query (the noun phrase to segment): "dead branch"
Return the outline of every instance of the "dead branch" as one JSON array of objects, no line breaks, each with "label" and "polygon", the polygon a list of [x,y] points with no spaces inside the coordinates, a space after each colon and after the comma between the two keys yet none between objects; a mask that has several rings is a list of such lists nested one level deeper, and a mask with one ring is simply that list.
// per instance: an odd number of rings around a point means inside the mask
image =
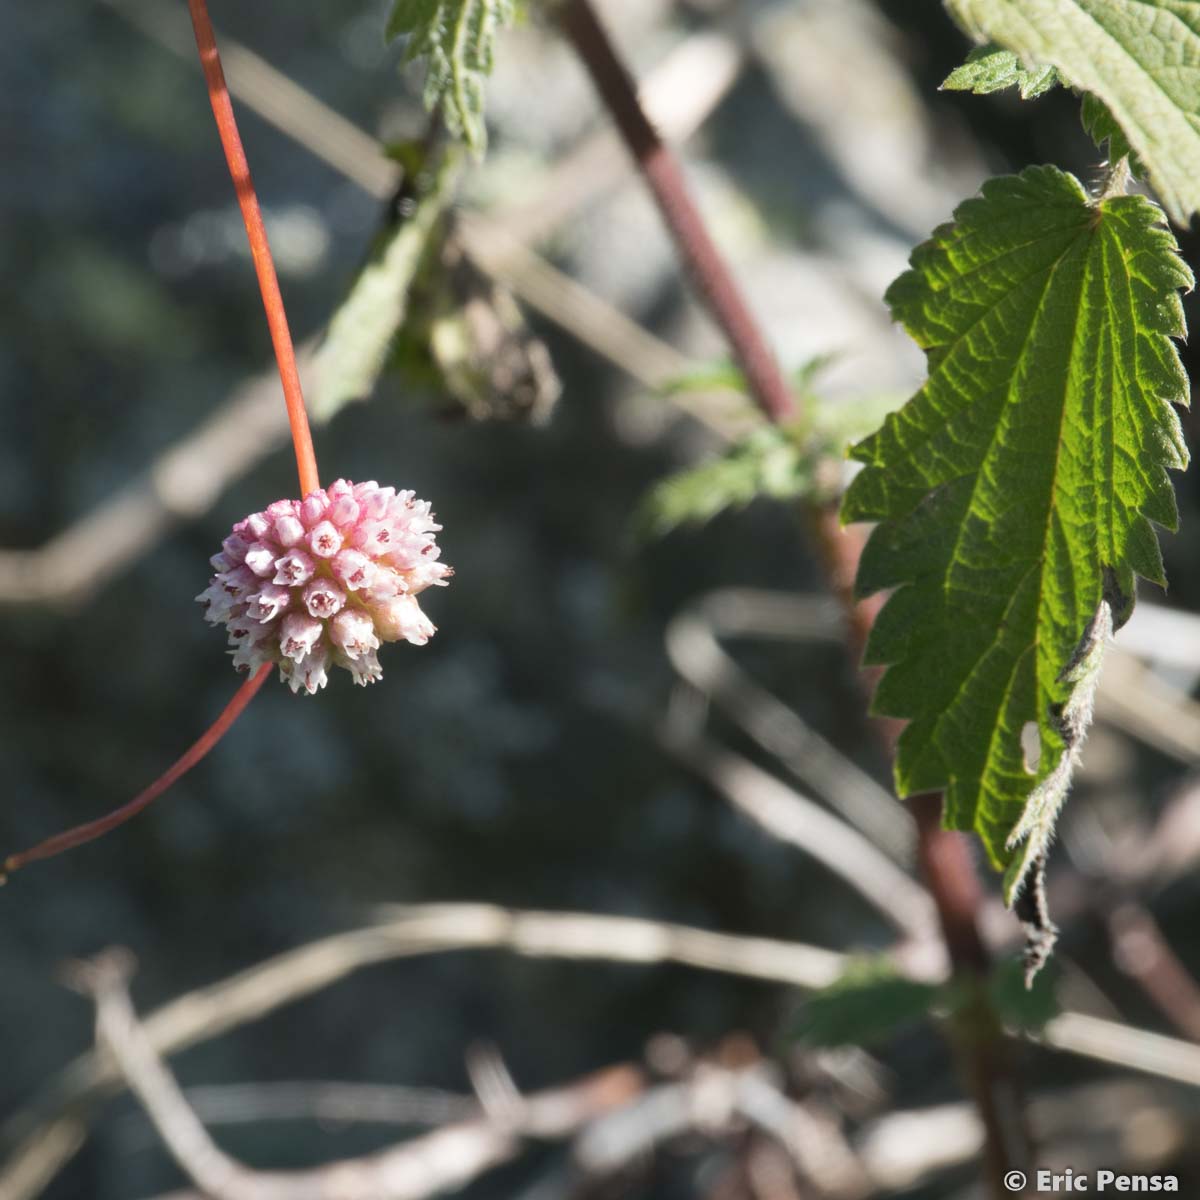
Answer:
[{"label": "dead branch", "polygon": [[839,1125],[784,1095],[770,1066],[760,1060],[736,1069],[705,1062],[699,1063],[686,1079],[652,1088],[628,1105],[588,1124],[573,1143],[573,1159],[586,1174],[599,1177],[612,1176],[683,1134],[697,1133],[710,1138],[724,1137],[744,1125],[760,1130],[785,1151],[792,1170],[831,1200],[858,1200],[873,1190],[867,1174],[844,1139]]},{"label": "dead branch", "polygon": [[359,1124],[417,1126],[434,1126],[478,1116],[482,1110],[477,1098],[421,1087],[334,1080],[295,1080],[287,1081],[200,1085],[184,1088],[186,1101],[206,1126],[263,1122],[308,1121],[324,1124]]},{"label": "dead branch", "polygon": [[706,738],[665,728],[659,741],[728,800],[738,810],[775,837],[812,856],[867,901],[909,941],[923,949],[936,944],[936,913],[927,891],[856,830],[747,759],[718,747]]},{"label": "dead branch", "polygon": [[[456,950],[506,948],[524,956],[652,963],[673,962],[811,989],[829,985],[841,971],[844,957],[834,952],[789,942],[731,936],[639,919],[584,914],[510,911],[488,905],[450,904],[388,910],[390,920],[313,942],[164,1005],[143,1022],[154,1052],[165,1056],[265,1016],[273,1010],[333,984],[365,966],[405,957]],[[50,1082],[32,1105],[0,1126],[0,1144],[8,1155],[0,1171],[1,1200],[32,1200],[82,1144],[91,1108],[121,1087],[121,1075],[109,1056],[93,1052],[81,1056]]]},{"label": "dead branch", "polygon": [[610,1108],[624,1106],[644,1087],[640,1071],[626,1065],[609,1069],[568,1086],[523,1097],[509,1115],[521,1120],[498,1123],[487,1117],[451,1125],[376,1154],[340,1161],[303,1171],[255,1171],[226,1154],[215,1143],[190,1106],[138,1020],[127,989],[127,965],[111,953],[74,969],[74,979],[97,1004],[97,1044],[109,1053],[179,1167],[207,1200],[418,1200],[464,1184],[517,1154],[523,1137],[563,1137]]},{"label": "dead branch", "polygon": [[[307,944],[161,1007],[142,1024],[154,1052],[163,1056],[221,1034],[334,983],[365,966],[404,957],[457,950],[500,948],[529,957],[645,963],[671,962],[807,989],[825,987],[839,976],[847,960],[841,954],[796,943],[733,936],[646,920],[585,914],[511,911],[484,904],[443,904],[389,910],[392,919]],[[120,1089],[122,1076],[110,1056],[92,1051],[69,1065],[28,1108],[8,1120],[0,1130],[0,1143],[9,1153],[0,1171],[1,1200],[32,1200],[82,1144],[93,1106]],[[1048,1047],[1200,1088],[1200,1046],[1079,1013],[1063,1013],[1031,1040]]]},{"label": "dead branch", "polygon": [[1125,900],[1115,905],[1106,915],[1113,960],[1119,969],[1132,978],[1179,1032],[1190,1041],[1200,1042],[1200,986],[1171,947],[1150,910],[1134,900]]}]

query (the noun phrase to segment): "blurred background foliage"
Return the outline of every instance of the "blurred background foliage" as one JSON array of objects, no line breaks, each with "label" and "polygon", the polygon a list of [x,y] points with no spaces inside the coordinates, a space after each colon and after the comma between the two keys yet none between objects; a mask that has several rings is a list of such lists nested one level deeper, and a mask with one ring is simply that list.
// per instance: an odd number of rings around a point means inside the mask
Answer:
[{"label": "blurred background foliage", "polygon": [[[390,648],[382,684],[361,691],[341,677],[313,701],[269,684],[219,749],[146,816],[102,842],[26,872],[0,894],[0,1115],[14,1112],[47,1077],[90,1043],[91,1011],[55,977],[62,960],[123,943],[138,956],[135,998],[143,1010],[299,943],[365,920],[377,904],[458,899],[634,915],[869,952],[890,941],[883,920],[821,867],[763,834],[663,751],[653,736],[673,683],[662,640],[668,618],[713,587],[819,590],[802,531],[787,505],[762,501],[650,543],[634,536],[637,509],[656,480],[714,449],[709,435],[535,314],[525,315],[552,353],[563,396],[544,425],[446,420],[437,391],[390,374],[369,403],[348,407],[317,435],[322,474],[408,486],[434,503],[456,579],[426,606],[442,631],[426,649]],[[31,550],[93,508],[204,419],[243,380],[270,365],[265,326],[200,76],[101,2],[78,5],[7,5],[0,49],[0,545]],[[819,386],[833,403],[903,393],[920,379],[921,358],[890,325],[880,297],[911,247],[988,173],[1047,160],[1089,175],[1095,158],[1071,96],[976,98],[936,91],[967,47],[938,4],[607,0],[601,9],[641,72],[685,40],[720,33],[742,48],[737,82],[684,150],[692,182],[788,367],[836,354]],[[703,1052],[734,1030],[775,1051],[799,1001],[785,989],[677,968],[534,962],[489,953],[440,955],[381,966],[181,1056],[175,1064],[185,1084],[330,1078],[466,1089],[464,1048],[493,1042],[523,1088],[544,1087],[621,1059],[639,1059],[650,1037],[669,1030]],[[150,781],[204,728],[237,685],[220,641],[193,603],[228,525],[296,487],[291,452],[283,447],[81,603],[4,606],[0,628],[6,684],[0,696],[0,844],[12,849],[111,807]],[[302,5],[213,5],[216,22],[341,113],[387,141],[421,135],[420,81],[383,42],[385,4],[315,1]],[[344,294],[384,214],[376,201],[243,108],[243,130],[298,340],[319,332]],[[463,203],[487,210],[533,201],[551,163],[604,118],[564,44],[535,20],[501,39],[489,100],[491,154],[466,180]],[[629,179],[590,198],[541,248],[575,277],[703,364],[724,351],[690,299],[640,184]],[[853,666],[837,646],[740,646],[738,660],[858,763],[887,781],[864,720]],[[127,1097],[107,1107],[89,1142],[45,1196],[127,1200],[168,1188],[179,1178]],[[1179,779],[1178,767],[1117,732],[1097,729],[1081,790],[1112,809],[1151,814]],[[262,1166],[317,1162],[387,1142],[388,1130],[261,1124],[225,1129],[224,1144]],[[961,1094],[946,1047],[927,1023],[876,1047],[896,1107],[948,1102]],[[712,1152],[691,1144],[631,1175],[612,1195],[670,1197],[711,1192]],[[1166,541],[1173,605],[1200,607],[1200,508],[1195,473],[1179,483],[1183,533]],[[1109,962],[1103,930],[1087,920],[1068,930],[1064,952],[1087,966],[1132,1021],[1162,1023]],[[1183,960],[1199,970],[1194,880],[1160,897],[1156,911]],[[479,1197],[526,1195],[558,1150],[545,1149],[473,1185]],[[1092,1077],[1093,1067],[1028,1053],[1031,1087]],[[911,1195],[956,1195],[973,1177],[969,1166]],[[773,764],[734,729],[713,719],[720,735],[757,762]]]}]

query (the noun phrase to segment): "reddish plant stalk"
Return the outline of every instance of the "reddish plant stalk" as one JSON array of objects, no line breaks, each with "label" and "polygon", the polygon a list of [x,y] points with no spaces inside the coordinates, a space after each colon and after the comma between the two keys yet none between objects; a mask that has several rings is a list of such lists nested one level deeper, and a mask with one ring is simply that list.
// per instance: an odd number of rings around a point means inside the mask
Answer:
[{"label": "reddish plant stalk", "polygon": [[102,817],[47,839],[29,849],[6,857],[0,870],[0,882],[7,875],[32,862],[51,857],[100,837],[140,813],[204,757],[222,738],[261,687],[270,672],[271,664],[264,664],[257,672],[243,683],[214,723],[168,770],[127,804]]},{"label": "reddish plant stalk", "polygon": [[[796,402],[729,269],[711,237],[688,192],[679,165],[642,110],[634,84],[588,0],[568,0],[560,20],[613,117],[652,192],[684,262],[745,373],[750,393],[768,419],[778,423],[795,416]],[[940,829],[940,822],[927,820],[928,803],[916,797],[921,860],[941,916],[943,930],[956,965],[979,969],[988,958],[975,923],[981,895],[965,837]],[[860,657],[881,602],[877,597],[859,602],[852,591],[862,539],[841,528],[835,505],[812,511],[810,524],[829,583],[847,613],[849,649]],[[879,727],[891,750],[902,724],[882,720]],[[872,690],[878,672],[867,672],[867,681]]]},{"label": "reddish plant stalk", "polygon": [[690,195],[678,160],[665,144],[643,110],[634,83],[589,2],[571,2],[561,12],[562,25],[584,63],[652,193],[682,259],[713,318],[725,334],[749,384],[749,389],[770,419],[780,424],[797,415],[794,395],[784,379],[774,355],[742,293],[726,265]]},{"label": "reddish plant stalk", "polygon": [[281,379],[297,463],[302,498],[319,487],[318,470],[288,322],[260,208],[236,122],[205,0],[188,0],[200,59],[218,132],[245,226]]},{"label": "reddish plant stalk", "polygon": [[[682,259],[712,317],[721,328],[746,377],[749,393],[769,420],[780,424],[796,416],[796,401],[737,284],[688,192],[681,168],[641,108],[635,85],[589,0],[569,0],[561,10],[561,23],[598,90],[651,192]],[[940,796],[932,794],[911,798],[910,805],[917,819],[920,866],[936,905],[947,950],[955,969],[980,979],[990,959],[977,927],[982,895],[965,837],[940,827]],[[1006,1166],[1027,1158],[1027,1147],[1011,1119],[1016,1094],[1011,1073],[999,1059],[1000,1031],[980,985],[973,1015],[976,1028],[958,1039],[966,1076],[985,1125],[987,1174],[994,1195],[1003,1195],[1001,1180]],[[842,531],[835,506],[825,506],[808,513],[818,552],[832,588],[845,607],[850,650],[860,656],[880,604],[877,598],[860,603],[852,591],[862,539],[853,531]],[[901,723],[881,721],[880,731],[891,750]],[[868,674],[867,684],[872,691],[876,675]]]},{"label": "reddish plant stalk", "polygon": [[[297,463],[302,497],[319,488],[319,476],[289,327],[263,220],[234,116],[205,0],[188,0],[199,53],[220,138],[243,218],[281,379]],[[215,722],[167,771],[128,803],[102,817],[46,839],[29,849],[9,856],[0,865],[0,884],[11,873],[32,862],[52,857],[100,837],[140,813],[202,759],[220,741],[264,683],[272,666],[266,663],[242,684]]]}]

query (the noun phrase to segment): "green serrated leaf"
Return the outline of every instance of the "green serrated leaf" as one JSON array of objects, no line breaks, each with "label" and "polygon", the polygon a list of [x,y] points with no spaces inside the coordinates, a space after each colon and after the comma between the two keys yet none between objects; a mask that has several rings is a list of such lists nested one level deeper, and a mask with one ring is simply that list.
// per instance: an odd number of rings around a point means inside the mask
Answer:
[{"label": "green serrated leaf", "polygon": [[810,1045],[825,1047],[850,1044],[864,1045],[884,1040],[901,1027],[924,1018],[943,996],[941,985],[916,981],[900,975],[890,961],[875,959],[866,959],[851,964],[835,983],[810,995],[805,1001],[794,1029],[796,1037]]},{"label": "green serrated leaf", "polygon": [[1104,652],[1114,626],[1114,610],[1119,610],[1125,600],[1111,568],[1105,565],[1103,593],[1095,614],[1085,629],[1069,660],[1058,674],[1057,681],[1069,689],[1062,705],[1051,708],[1050,719],[1060,738],[1062,750],[1057,760],[1027,797],[1021,818],[1009,834],[1006,845],[1015,854],[1006,872],[1005,899],[1012,898],[1031,870],[1041,870],[1052,839],[1058,816],[1067,797],[1074,768],[1078,761],[1083,741],[1092,720],[1095,693],[1098,686]]},{"label": "green serrated leaf", "polygon": [[1200,208],[1200,39],[1200,4],[1194,0],[945,0],[949,9],[970,33],[993,42],[1027,60],[1052,65],[1067,84],[1102,101],[1140,159],[1171,218],[1185,226]]},{"label": "green serrated leaf", "polygon": [[388,359],[390,349],[407,316],[410,289],[426,256],[461,171],[463,151],[451,146],[435,169],[419,173],[425,185],[414,199],[412,213],[385,231],[345,299],[334,314],[313,362],[313,383],[309,389],[309,408],[315,420],[328,420],[347,403],[369,397]]},{"label": "green serrated leaf", "polygon": [[1033,99],[1049,91],[1061,82],[1054,66],[1039,65],[1027,67],[1016,54],[993,44],[974,47],[963,64],[952,72],[941,85],[942,89],[970,91],[976,94],[986,94],[1016,86],[1022,99]]},{"label": "green serrated leaf", "polygon": [[396,0],[386,27],[387,41],[403,36],[408,39],[404,61],[426,60],[425,105],[431,110],[440,104],[448,129],[464,139],[478,156],[485,152],[487,137],[484,113],[483,81],[492,70],[495,38],[499,29],[512,23],[518,10],[514,0]]},{"label": "green serrated leaf", "polygon": [[[887,295],[894,313],[927,353],[929,380],[904,408],[851,452],[864,466],[843,501],[843,520],[878,520],[862,559],[856,584],[861,595],[896,587],[874,627],[866,660],[888,666],[876,695],[876,711],[910,720],[899,741],[895,776],[901,795],[945,788],[945,824],[978,831],[993,862],[1002,869],[1014,858],[1009,843],[1031,797],[1072,753],[1066,710],[1080,683],[1075,671],[1106,602],[1118,627],[1131,610],[1135,575],[1162,582],[1162,563],[1151,521],[1173,529],[1177,512],[1166,468],[1183,468],[1188,456],[1173,403],[1187,404],[1187,381],[1171,339],[1185,332],[1179,292],[1193,281],[1156,206],[1140,196],[1116,196],[1093,204],[1075,178],[1048,166],[991,181],[921,248]],[[1036,766],[1025,763],[1021,734],[1028,721],[1036,725],[1040,750]]]}]

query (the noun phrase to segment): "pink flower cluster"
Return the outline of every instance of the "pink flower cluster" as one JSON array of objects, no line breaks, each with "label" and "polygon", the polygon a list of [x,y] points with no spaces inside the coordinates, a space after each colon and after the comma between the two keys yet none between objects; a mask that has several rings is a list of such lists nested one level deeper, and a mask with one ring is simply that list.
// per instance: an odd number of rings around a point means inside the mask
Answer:
[{"label": "pink flower cluster", "polygon": [[340,480],[299,500],[281,500],[237,523],[211,562],[216,573],[197,599],[206,606],[206,621],[227,626],[234,666],[245,673],[273,661],[292,690],[313,693],[325,686],[330,665],[344,666],[362,686],[382,677],[376,653],[381,643],[403,639],[422,646],[436,630],[415,599],[428,585],[444,585],[453,570],[441,563],[434,533],[439,530],[427,502],[373,481],[355,484]]}]

